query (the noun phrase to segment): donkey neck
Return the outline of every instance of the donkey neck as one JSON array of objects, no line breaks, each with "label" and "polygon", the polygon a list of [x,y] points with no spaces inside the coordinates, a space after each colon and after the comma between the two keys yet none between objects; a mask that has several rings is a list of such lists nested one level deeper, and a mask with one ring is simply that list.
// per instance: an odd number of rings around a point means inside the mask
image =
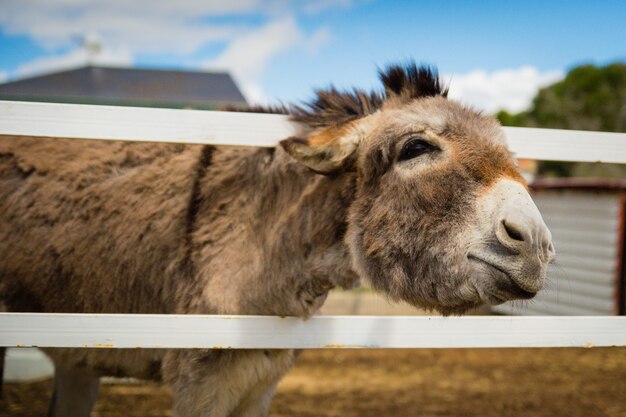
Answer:
[{"label": "donkey neck", "polygon": [[272,221],[263,225],[265,240],[269,271],[280,271],[286,279],[282,283],[288,287],[295,288],[300,302],[305,310],[304,315],[310,315],[321,306],[329,289],[335,287],[352,288],[359,279],[352,270],[348,248],[344,241],[347,225],[348,210],[355,196],[356,184],[356,174],[347,173],[335,176],[326,176],[317,174],[295,161],[280,148],[277,148],[269,175],[266,180],[272,190],[276,190],[275,194],[264,202],[265,207],[259,212],[270,212]]},{"label": "donkey neck", "polygon": [[[211,280],[215,290],[228,293],[230,288],[245,286],[253,291],[233,291],[233,302],[225,306],[223,310],[234,309],[250,314],[310,315],[319,307],[329,289],[336,286],[351,287],[356,282],[344,238],[348,210],[354,196],[356,177],[353,173],[330,177],[316,174],[294,160],[279,147],[272,149],[217,148],[212,155],[212,161],[201,180],[201,195],[197,203],[199,216],[194,227],[194,262],[200,274]],[[229,277],[228,284],[220,282],[216,275]]]}]

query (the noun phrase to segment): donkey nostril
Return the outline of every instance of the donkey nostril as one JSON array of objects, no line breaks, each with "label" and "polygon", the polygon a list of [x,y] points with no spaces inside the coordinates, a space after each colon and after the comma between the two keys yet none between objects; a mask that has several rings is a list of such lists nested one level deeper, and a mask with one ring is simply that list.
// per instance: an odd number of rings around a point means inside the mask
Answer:
[{"label": "donkey nostril", "polygon": [[502,224],[507,234],[511,239],[522,242],[524,241],[524,238],[522,233],[515,225],[509,224],[504,220],[502,220]]}]

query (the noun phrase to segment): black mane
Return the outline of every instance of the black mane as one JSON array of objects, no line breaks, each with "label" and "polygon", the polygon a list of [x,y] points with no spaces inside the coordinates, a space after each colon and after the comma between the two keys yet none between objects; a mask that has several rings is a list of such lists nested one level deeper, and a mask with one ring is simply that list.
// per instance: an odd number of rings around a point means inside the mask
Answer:
[{"label": "black mane", "polygon": [[436,68],[424,65],[418,66],[413,62],[409,62],[404,65],[393,65],[389,66],[384,70],[379,70],[379,77],[384,86],[387,98],[391,95],[401,96],[410,99],[416,99],[424,97],[442,96],[446,97],[448,93],[448,87],[443,84],[440,79]]},{"label": "black mane", "polygon": [[316,96],[312,101],[299,106],[294,106],[290,110],[292,120],[306,124],[312,127],[321,127],[337,125],[371,114],[380,108],[386,100],[392,97],[397,97],[407,100],[436,96],[446,97],[449,89],[440,81],[436,67],[420,66],[411,61],[403,65],[391,65],[379,71],[379,76],[384,88],[383,92],[375,91],[367,92],[357,89],[346,91],[340,91],[332,86],[326,89],[316,91]]}]

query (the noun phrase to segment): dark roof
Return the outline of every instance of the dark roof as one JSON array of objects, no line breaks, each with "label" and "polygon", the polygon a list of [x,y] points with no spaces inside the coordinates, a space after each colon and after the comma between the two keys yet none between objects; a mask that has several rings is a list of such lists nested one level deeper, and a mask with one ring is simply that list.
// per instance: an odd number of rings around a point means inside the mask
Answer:
[{"label": "dark roof", "polygon": [[120,68],[89,66],[76,69],[13,81],[0,85],[0,99],[15,100],[114,104],[125,105],[145,105],[161,107],[190,107],[213,108],[225,105],[246,106],[245,99],[228,73],[198,72],[190,71]]},{"label": "dark roof", "polygon": [[594,178],[540,178],[542,179],[537,179],[530,184],[530,188],[534,191],[553,190],[584,191],[607,192],[615,192],[626,191],[626,179]]}]

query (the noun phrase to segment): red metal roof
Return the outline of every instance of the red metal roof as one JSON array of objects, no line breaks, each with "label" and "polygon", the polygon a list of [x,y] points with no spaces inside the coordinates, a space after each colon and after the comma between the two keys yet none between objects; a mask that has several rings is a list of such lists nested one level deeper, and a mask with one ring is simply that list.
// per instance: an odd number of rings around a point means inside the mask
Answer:
[{"label": "red metal roof", "polygon": [[592,191],[617,192],[626,191],[626,179],[591,178],[545,178],[541,179],[537,179],[530,184],[530,188],[535,191],[548,190],[569,190]]}]

